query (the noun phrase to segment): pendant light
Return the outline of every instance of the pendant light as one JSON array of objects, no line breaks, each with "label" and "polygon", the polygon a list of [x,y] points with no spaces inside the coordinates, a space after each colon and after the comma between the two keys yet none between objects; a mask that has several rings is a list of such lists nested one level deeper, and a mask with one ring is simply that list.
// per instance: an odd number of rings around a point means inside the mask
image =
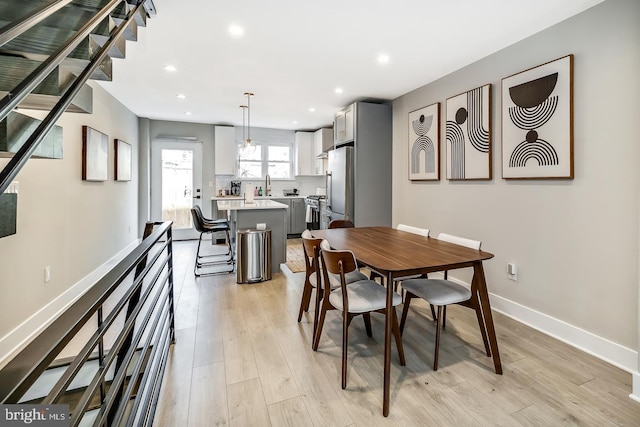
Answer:
[{"label": "pendant light", "polygon": [[[247,113],[247,135],[245,140],[244,136],[244,132],[243,131],[243,136],[244,146],[246,147],[251,146],[251,142],[252,142],[250,134],[250,99],[254,94],[250,92],[245,92],[244,94],[247,98],[247,103],[246,107]],[[244,126],[243,129],[244,131]]]},{"label": "pendant light", "polygon": [[242,139],[242,147],[246,149],[246,123],[245,118],[246,120],[246,111],[249,107],[246,105],[239,105],[242,110],[243,115],[243,119],[242,134],[243,132]]}]

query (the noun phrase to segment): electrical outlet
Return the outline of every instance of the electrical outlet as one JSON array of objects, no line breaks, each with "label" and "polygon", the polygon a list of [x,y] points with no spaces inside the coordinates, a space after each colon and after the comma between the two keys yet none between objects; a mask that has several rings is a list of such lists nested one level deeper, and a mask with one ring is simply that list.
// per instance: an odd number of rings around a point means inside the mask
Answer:
[{"label": "electrical outlet", "polygon": [[46,283],[50,281],[51,279],[51,268],[50,266],[46,266],[44,270],[44,282]]},{"label": "electrical outlet", "polygon": [[514,263],[508,263],[507,266],[507,278],[512,280],[517,281],[517,265]]}]

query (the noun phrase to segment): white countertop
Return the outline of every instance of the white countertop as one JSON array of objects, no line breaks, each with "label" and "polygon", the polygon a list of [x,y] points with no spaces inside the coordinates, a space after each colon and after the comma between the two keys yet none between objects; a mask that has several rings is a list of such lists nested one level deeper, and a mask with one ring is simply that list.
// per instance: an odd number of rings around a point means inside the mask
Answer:
[{"label": "white countertop", "polygon": [[[283,196],[273,195],[271,196],[255,196],[253,200],[261,200],[282,199],[307,198],[303,195],[293,196]],[[243,200],[243,196],[215,196],[210,199],[214,201],[229,200]]]},{"label": "white countertop", "polygon": [[218,210],[253,210],[276,209],[289,209],[287,205],[268,199],[262,199],[256,200],[252,203],[247,203],[242,199],[238,198],[238,199],[228,197],[226,198],[220,198],[217,201]]}]

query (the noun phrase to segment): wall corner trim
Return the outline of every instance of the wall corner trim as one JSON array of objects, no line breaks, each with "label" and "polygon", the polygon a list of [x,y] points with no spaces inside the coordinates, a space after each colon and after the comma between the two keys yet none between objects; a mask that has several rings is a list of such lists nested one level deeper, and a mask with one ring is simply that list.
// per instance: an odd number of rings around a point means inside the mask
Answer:
[{"label": "wall corner trim", "polygon": [[632,400],[636,400],[635,401],[640,403],[640,372],[636,371],[632,373],[632,392],[629,396]]}]

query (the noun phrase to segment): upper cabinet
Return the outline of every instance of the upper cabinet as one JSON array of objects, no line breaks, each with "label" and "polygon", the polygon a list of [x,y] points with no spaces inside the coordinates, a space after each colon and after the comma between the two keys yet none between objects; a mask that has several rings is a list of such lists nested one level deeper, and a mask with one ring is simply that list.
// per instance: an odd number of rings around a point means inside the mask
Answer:
[{"label": "upper cabinet", "polygon": [[325,147],[333,147],[333,133],[331,128],[324,128],[313,132],[295,132],[295,175],[299,176],[304,175],[325,175],[323,158],[326,151]]},{"label": "upper cabinet", "polygon": [[236,175],[236,157],[235,128],[231,126],[215,126],[215,156],[214,160],[215,172],[216,175]]},{"label": "upper cabinet", "polygon": [[314,153],[314,132],[295,132],[295,175],[313,175],[314,165],[313,160],[315,160],[313,153]]},{"label": "upper cabinet", "polygon": [[334,125],[334,134],[335,146],[350,142],[354,140],[354,103],[337,112],[335,116]]},{"label": "upper cabinet", "polygon": [[313,167],[315,174],[322,175],[325,173],[324,166],[327,151],[333,149],[333,130],[330,128],[323,128],[314,132],[314,144],[313,157],[314,155],[313,163],[314,167]]},{"label": "upper cabinet", "polygon": [[321,156],[326,153],[334,147],[334,139],[333,130],[330,128],[324,128],[317,130],[314,134],[314,149],[316,157]]}]

